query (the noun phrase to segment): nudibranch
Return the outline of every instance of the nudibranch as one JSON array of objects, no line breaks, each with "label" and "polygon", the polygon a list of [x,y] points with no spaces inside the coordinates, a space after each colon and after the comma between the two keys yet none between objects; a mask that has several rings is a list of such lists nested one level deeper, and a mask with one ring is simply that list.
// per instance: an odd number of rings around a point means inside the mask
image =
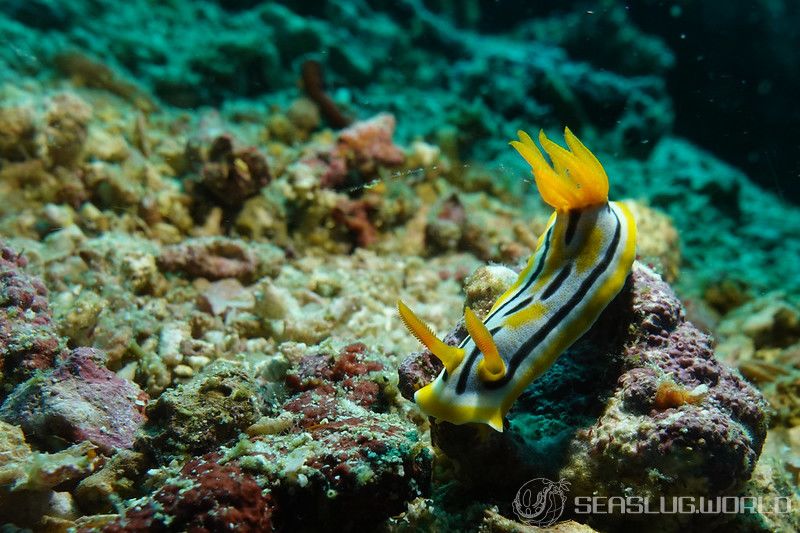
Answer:
[{"label": "nudibranch", "polygon": [[516,399],[531,382],[547,370],[557,358],[591,327],[603,310],[621,290],[630,271],[635,257],[636,226],[630,210],[622,204],[608,201],[608,177],[598,159],[566,127],[565,131],[566,149],[553,142],[541,131],[538,139],[553,165],[548,163],[528,134],[518,131],[519,140],[510,143],[529,164],[542,200],[555,209],[532,255],[514,283],[495,303],[483,321],[467,306],[464,319],[468,335],[457,347],[446,344],[402,302],[398,302],[399,313],[406,326],[443,364],[444,368],[434,381],[415,392],[415,401],[425,414],[456,424],[474,422],[486,424],[502,432],[504,417]]}]

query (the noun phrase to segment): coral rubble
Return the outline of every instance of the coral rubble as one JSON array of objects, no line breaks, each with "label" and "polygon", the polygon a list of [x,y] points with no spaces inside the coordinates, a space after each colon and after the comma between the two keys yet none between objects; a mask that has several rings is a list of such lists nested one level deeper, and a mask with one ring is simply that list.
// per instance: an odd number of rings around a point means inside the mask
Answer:
[{"label": "coral rubble", "polygon": [[111,454],[117,449],[126,449],[132,446],[135,432],[144,421],[144,410],[148,397],[136,384],[118,377],[103,366],[103,353],[91,348],[79,348],[72,351],[57,364],[53,370],[36,375],[20,385],[6,399],[0,408],[0,419],[20,425],[29,437],[50,446],[59,447],[52,442],[91,442],[100,448],[104,453]]},{"label": "coral rubble", "polygon": [[27,264],[27,259],[0,241],[0,342],[0,381],[3,386],[0,390],[0,399],[17,384],[29,377],[36,371],[50,368],[64,347],[56,332],[47,300],[48,292],[41,280],[26,274],[23,269]]},{"label": "coral rubble", "polygon": [[129,510],[117,521],[105,525],[101,530],[108,533],[162,530],[228,531],[233,529],[248,532],[268,532],[273,530],[271,497],[263,492],[252,476],[246,475],[235,462],[228,462],[223,465],[219,464],[217,456],[209,455],[189,460],[177,475],[169,480],[150,497]]},{"label": "coral rubble", "polygon": [[62,488],[86,477],[101,466],[102,461],[96,447],[87,441],[51,454],[33,451],[26,441],[22,431],[19,427],[0,421],[0,519],[5,523],[10,523],[39,530],[49,527],[63,527],[80,515],[71,493]]},{"label": "coral rubble", "polygon": [[140,440],[140,446],[159,454],[175,455],[180,454],[200,455],[214,450],[234,439],[260,417],[260,403],[258,391],[251,378],[234,364],[218,361],[206,368],[189,382],[164,392],[148,409],[148,423]]}]

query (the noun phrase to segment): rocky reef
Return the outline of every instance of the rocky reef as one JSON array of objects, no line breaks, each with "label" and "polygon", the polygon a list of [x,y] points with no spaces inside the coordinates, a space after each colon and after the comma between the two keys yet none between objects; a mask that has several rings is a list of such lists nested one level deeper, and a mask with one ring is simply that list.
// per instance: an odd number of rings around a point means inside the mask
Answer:
[{"label": "rocky reef", "polygon": [[[149,397],[136,384],[120,378],[104,367],[103,353],[91,348],[80,348],[72,351],[59,362],[52,371],[41,372],[19,386],[6,399],[0,408],[0,419],[19,425],[29,437],[43,443],[77,442],[88,441],[99,447],[104,453],[111,454],[117,449],[128,449],[132,447],[134,434],[144,421],[143,411]],[[58,448],[58,444],[50,444],[51,447]]]},{"label": "rocky reef", "polygon": [[35,452],[26,441],[23,432],[19,427],[0,421],[0,509],[0,520],[7,524],[14,524],[19,527],[63,529],[80,516],[75,508],[74,497],[65,487],[71,485],[96,471],[102,464],[102,458],[91,443],[83,442],[54,453]]},{"label": "rocky reef", "polygon": [[7,246],[2,246],[2,258],[0,258],[0,303],[2,307],[0,319],[0,368],[3,386],[2,398],[15,386],[38,370],[50,368],[64,347],[56,332],[47,300],[47,290],[41,280],[25,274],[23,270],[27,263],[25,258]]},{"label": "rocky reef", "polygon": [[[779,166],[753,174],[767,148],[730,153],[753,136],[715,144],[710,122],[693,135],[685,111],[697,94],[676,94],[675,79],[685,79],[687,48],[640,11],[619,4],[550,6],[519,2],[413,0],[332,2],[178,1],[165,3],[136,0],[119,5],[78,0],[73,2],[7,1],[0,23],[9,44],[0,56],[0,524],[37,531],[318,531],[528,531],[511,506],[518,488],[532,478],[568,482],[570,496],[746,496],[797,500],[800,458],[800,276],[800,216],[791,199],[762,188],[785,182]],[[413,394],[442,368],[403,328],[395,303],[402,298],[452,344],[464,338],[464,304],[483,317],[536,247],[551,211],[538,200],[530,175],[506,144],[517,129],[561,130],[566,123],[594,150],[610,177],[612,199],[626,202],[639,226],[636,266],[625,288],[586,335],[525,391],[509,413],[504,432],[428,420],[413,403]],[[722,517],[583,515],[568,509],[553,531],[704,528],[737,531],[798,530],[800,513],[751,513]],[[707,25],[694,6],[671,6],[666,27]],[[757,2],[753,15],[773,19],[783,2]],[[746,89],[780,96],[784,90],[765,78]],[[752,110],[764,104],[761,97],[737,103]],[[719,117],[724,97],[708,104]],[[775,28],[758,37],[772,43]]]},{"label": "rocky reef", "polygon": [[[432,454],[418,437],[415,426],[398,414],[397,394],[382,364],[372,359],[363,343],[344,347],[339,354],[311,353],[301,356],[296,370],[286,376],[287,390],[281,401],[266,405],[253,403],[259,396],[257,384],[232,363],[216,362],[186,384],[166,393],[147,409],[149,419],[135,445],[150,458],[138,457],[140,477],[142,465],[151,460],[163,467],[156,480],[158,489],[138,501],[103,531],[141,531],[181,524],[182,528],[200,527],[215,530],[234,528],[257,531],[310,529],[333,523],[346,530],[377,523],[403,511],[408,500],[429,494]],[[88,480],[83,497],[91,497],[97,505],[110,507],[114,492]],[[176,471],[170,459],[195,456]]]},{"label": "rocky reef", "polygon": [[[0,418],[10,431],[3,446],[9,460],[1,464],[3,494],[8,496],[0,507],[0,516],[19,524],[41,528],[72,523],[85,530],[101,527],[109,531],[137,531],[180,524],[186,528],[272,530],[276,523],[280,528],[311,528],[334,522],[346,529],[377,523],[403,511],[408,500],[429,494],[433,455],[409,420],[384,357],[371,352],[364,343],[345,346],[337,353],[291,342],[293,348],[263,364],[216,360],[185,382],[162,392],[152,403],[136,384],[108,370],[106,353],[92,347],[63,350],[48,359],[45,369],[29,368],[30,377],[15,388],[0,406]],[[15,260],[6,270],[9,289],[37,287],[37,311],[49,312],[41,281],[22,272],[25,261],[7,246],[5,256]],[[14,347],[28,333],[9,322],[7,344]],[[164,328],[161,340],[182,351],[177,341],[182,333]],[[33,361],[51,352],[51,344],[33,344],[42,353],[27,351]],[[76,522],[81,509],[98,513],[121,511],[121,516],[92,514]],[[32,452],[25,438],[55,453]],[[53,487],[69,481],[75,489],[53,493]],[[55,339],[55,347],[66,344],[53,330],[41,334]],[[25,502],[23,513],[14,513],[18,502]],[[34,298],[22,299],[22,305],[33,306]],[[20,296],[10,302],[20,305]]]},{"label": "rocky reef", "polygon": [[[590,331],[557,360],[554,366],[525,391],[509,413],[503,434],[470,424],[462,426],[432,420],[431,441],[456,464],[457,476],[480,492],[511,501],[517,489],[530,479],[542,477],[565,480],[576,496],[620,496],[631,494],[644,497],[699,496],[711,497],[738,493],[750,477],[763,446],[767,428],[766,402],[754,387],[713,357],[713,341],[685,319],[681,304],[667,284],[648,268],[636,264],[626,287],[609,306]],[[428,351],[410,356],[400,367],[400,387],[407,398],[441,371],[442,365]],[[495,298],[507,288],[509,278],[501,272],[486,274],[494,278]],[[467,333],[461,324],[445,340],[457,345]],[[671,514],[659,527],[673,529],[679,527]],[[486,285],[486,279],[474,279],[472,283]]]}]

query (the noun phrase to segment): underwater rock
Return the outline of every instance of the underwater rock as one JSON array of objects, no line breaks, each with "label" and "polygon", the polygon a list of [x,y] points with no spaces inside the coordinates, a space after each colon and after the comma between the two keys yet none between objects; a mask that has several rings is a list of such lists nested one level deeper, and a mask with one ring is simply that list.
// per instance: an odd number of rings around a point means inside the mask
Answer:
[{"label": "underwater rock", "polygon": [[[143,188],[136,178],[125,172],[123,167],[104,161],[95,160],[82,165],[79,173],[84,187],[91,192],[91,199],[94,205],[101,210],[105,209],[127,207],[133,208],[139,204],[144,194]],[[79,200],[81,191],[74,188],[70,191],[72,199]],[[149,220],[153,221],[153,217],[143,209],[143,213]],[[90,146],[86,150],[94,149]],[[77,210],[77,205],[73,204]]]},{"label": "underwater rock", "polygon": [[439,251],[454,251],[458,249],[463,233],[463,228],[467,219],[465,210],[457,195],[453,195],[440,204],[437,210],[433,211],[425,228],[425,243],[427,248]]},{"label": "underwater rock", "polygon": [[180,244],[165,247],[157,259],[159,268],[167,272],[180,272],[192,278],[201,277],[211,280],[218,280],[226,278],[235,278],[245,282],[251,280],[256,273],[257,261],[256,255],[246,243],[237,240],[224,238],[198,238],[187,240]]},{"label": "underwater rock", "polygon": [[38,149],[36,142],[37,128],[35,122],[35,117],[33,109],[26,107],[0,107],[0,158],[12,161],[20,161],[33,158],[37,155]]},{"label": "underwater rock", "polygon": [[782,292],[773,292],[756,298],[727,313],[720,322],[717,332],[721,340],[717,350],[718,355],[731,364],[737,365],[743,376],[757,385],[768,401],[773,411],[771,426],[796,427],[800,422],[800,373],[797,369],[800,364],[800,300]]},{"label": "underwater rock", "polygon": [[387,113],[381,113],[367,120],[356,122],[339,133],[335,145],[330,152],[319,156],[324,162],[325,171],[320,178],[320,183],[323,187],[337,188],[348,184],[349,174],[355,173],[362,184],[375,177],[380,167],[395,167],[403,164],[405,157],[404,153],[393,141],[396,124],[395,116]]},{"label": "underwater rock", "polygon": [[789,298],[786,294],[774,292],[757,298],[739,307],[726,315],[720,324],[718,330],[720,336],[725,337],[741,334],[751,339],[756,349],[769,348],[784,348],[800,341],[800,300],[793,298]]},{"label": "underwater rock", "polygon": [[[90,127],[84,150],[85,157],[91,161],[102,161],[113,164],[121,164],[130,158],[133,152],[126,139],[121,133],[113,133],[103,128],[97,127]],[[129,184],[114,184],[121,191],[115,195],[123,198],[126,194],[132,196],[138,196]]]},{"label": "underwater rock", "polygon": [[708,306],[711,312],[724,315],[748,302],[752,297],[746,283],[740,280],[728,279],[723,278],[715,281],[711,281],[706,287],[702,294],[702,300],[704,304]]},{"label": "underwater rock", "polygon": [[49,520],[70,519],[78,516],[70,494],[53,488],[71,484],[89,475],[99,467],[101,460],[96,451],[96,447],[87,441],[74,445],[62,451],[50,454],[32,451],[27,443],[20,428],[0,421],[0,520],[3,524],[42,530]]},{"label": "underwater rock", "polygon": [[464,280],[465,294],[465,307],[469,307],[480,316],[487,316],[496,299],[498,294],[502,294],[516,279],[516,274],[511,270],[505,267],[497,265],[486,265],[478,268]]},{"label": "underwater rock", "polygon": [[92,110],[88,103],[75,94],[69,93],[63,93],[52,98],[45,117],[46,123],[45,132],[48,159],[55,166],[69,166],[76,163],[81,154],[83,147],[88,135],[88,124],[92,116]]},{"label": "underwater rock", "polygon": [[[622,496],[629,493],[645,496],[730,494],[739,489],[752,473],[766,434],[766,405],[759,392],[714,358],[711,339],[685,320],[681,305],[669,286],[653,272],[637,262],[626,287],[602,314],[595,325],[522,394],[510,411],[504,433],[495,433],[481,426],[431,422],[432,441],[459,466],[459,477],[497,495],[511,495],[528,479],[545,476],[571,482],[570,495]],[[401,390],[410,399],[418,383],[428,383],[439,370],[428,352],[410,356],[400,368]],[[460,324],[445,341],[456,345],[466,333]]]},{"label": "underwater rock", "polygon": [[369,119],[355,123],[339,133],[337,144],[337,154],[348,160],[348,166],[367,176],[374,174],[378,166],[392,167],[402,165],[405,158],[403,151],[393,142],[393,138],[396,126],[396,120],[394,116],[388,113],[381,113]]},{"label": "underwater rock", "polygon": [[[747,497],[760,498],[764,501],[775,501],[780,499],[786,502],[793,502],[796,494],[797,475],[800,468],[800,426],[795,425],[790,428],[771,428],[754,472],[743,493]],[[789,512],[775,512],[775,508],[769,504],[742,517],[742,531],[762,531],[766,532],[783,531],[800,531],[800,514],[793,509]],[[787,504],[786,511],[790,511]]]},{"label": "underwater rock", "polygon": [[212,141],[207,154],[207,160],[203,164],[200,173],[200,183],[203,189],[211,194],[221,204],[230,207],[238,207],[247,199],[255,195],[272,180],[268,164],[264,155],[255,147],[241,148],[235,148],[233,138],[229,135],[221,135]]},{"label": "underwater rock", "polygon": [[[271,113],[266,117],[263,138],[271,143],[272,148],[285,144],[290,146],[309,141],[313,131],[319,128],[321,120],[319,109],[313,100],[302,97],[293,100],[283,112],[277,111]],[[276,174],[280,175],[284,162],[279,153],[272,153],[279,156],[276,160],[277,166]],[[328,132],[322,134],[327,138]]]},{"label": "underwater rock", "polygon": [[218,454],[210,454],[189,460],[176,476],[170,479],[153,494],[139,501],[115,522],[102,527],[102,531],[109,533],[156,531],[219,531],[268,532],[273,530],[272,517],[273,510],[272,495],[264,493],[254,478],[243,471],[235,461],[220,463]]},{"label": "underwater rock", "polygon": [[261,416],[262,402],[257,385],[241,366],[229,361],[218,360],[206,367],[190,381],[165,391],[147,409],[148,421],[137,443],[137,447],[147,450],[158,459],[187,454],[197,455],[209,452],[234,439]]},{"label": "underwater rock", "polygon": [[91,344],[91,340],[98,325],[98,319],[103,310],[108,307],[108,301],[103,299],[96,292],[85,290],[66,301],[54,300],[53,305],[56,319],[59,325],[59,333],[67,338],[70,342],[82,345]]},{"label": "underwater rock", "polygon": [[0,495],[5,491],[13,492],[26,490],[39,491],[53,488],[63,483],[86,477],[94,471],[100,464],[96,446],[86,441],[56,453],[46,453],[34,452],[26,442],[22,431],[19,427],[0,421]]},{"label": "underwater rock", "polygon": [[317,105],[311,100],[307,98],[298,98],[293,100],[286,112],[286,116],[295,127],[306,135],[316,129],[320,126],[320,111]]},{"label": "underwater rock", "polygon": [[585,524],[580,523],[573,520],[563,520],[546,527],[541,527],[525,524],[505,517],[495,510],[487,509],[484,513],[483,519],[477,531],[481,533],[599,533],[595,529]]},{"label": "underwater rock", "polygon": [[120,269],[125,278],[126,282],[134,294],[157,294],[160,287],[164,285],[161,277],[160,279],[155,256],[145,251],[132,251],[123,256],[120,261]]},{"label": "underwater rock", "polygon": [[380,363],[376,362],[365,345],[358,343],[343,347],[339,354],[313,353],[303,355],[296,368],[286,379],[293,394],[280,406],[273,410],[276,416],[262,419],[247,431],[251,436],[226,452],[226,458],[235,459],[245,471],[258,474],[258,479],[267,479],[279,512],[275,520],[288,530],[316,530],[325,525],[336,524],[336,529],[345,531],[376,525],[387,518],[405,510],[408,501],[429,493],[432,461],[428,447],[420,441],[413,425],[394,410],[396,394]]},{"label": "underwater rock", "polygon": [[442,281],[443,275],[457,277],[460,269],[469,270],[476,261],[468,256],[449,259],[430,268],[420,260],[398,261],[397,257],[379,255],[376,251],[357,248],[349,255],[307,255],[301,258],[286,261],[279,275],[272,279],[264,278],[252,287],[257,300],[253,313],[272,331],[271,336],[278,342],[290,341],[314,345],[328,338],[343,339],[357,338],[370,345],[382,345],[388,353],[408,352],[414,342],[391,324],[400,319],[394,315],[394,298],[406,278],[410,291],[420,295],[436,291],[440,298],[437,304],[452,311],[459,302],[460,281]]},{"label": "underwater rock", "polygon": [[[461,183],[459,188],[448,188],[438,194],[442,198],[429,209],[425,209],[424,242],[425,251],[421,255],[433,256],[446,255],[455,252],[468,252],[485,262],[490,261],[514,264],[527,257],[536,246],[538,230],[544,230],[547,218],[535,215],[529,220],[524,219],[521,213],[509,208],[508,200],[497,197],[489,185],[478,184],[465,178],[465,183]],[[473,190],[478,192],[466,192],[461,188]]]},{"label": "underwater rock", "polygon": [[371,219],[370,215],[374,213],[377,209],[377,199],[372,196],[367,196],[356,200],[352,200],[348,198],[340,198],[332,211],[333,218],[337,223],[346,228],[351,234],[356,245],[364,248],[368,247],[378,239],[378,231]]},{"label": "underwater rock", "polygon": [[266,240],[280,245],[288,241],[287,213],[281,198],[276,198],[276,195],[265,195],[261,194],[245,201],[235,221],[234,226],[239,235],[255,240]]},{"label": "underwater rock", "polygon": [[93,443],[104,453],[110,455],[116,450],[129,448],[133,445],[135,433],[145,419],[143,413],[148,397],[136,384],[118,377],[103,366],[105,355],[100,351],[90,348],[78,348],[71,351],[53,370],[37,374],[16,388],[0,407],[0,419],[20,425],[28,437],[52,448],[59,448],[63,442],[79,442],[87,440]]},{"label": "underwater rock", "polygon": [[[405,398],[413,401],[415,392],[432,381],[444,368],[442,362],[429,351],[425,350],[419,353],[415,353],[403,360],[398,369],[399,378],[398,389]],[[453,331],[449,332],[442,340],[446,344],[456,346],[466,335],[466,329],[462,319]]]},{"label": "underwater rock", "polygon": [[255,304],[255,298],[251,291],[245,288],[239,281],[234,278],[226,278],[212,283],[199,295],[198,306],[201,310],[219,316],[224,315],[227,311],[239,309],[246,310],[252,309]]},{"label": "underwater rock", "polygon": [[43,283],[38,278],[27,275],[23,270],[27,264],[25,257],[6,246],[0,240],[0,399],[17,384],[28,378],[36,371],[50,368],[58,355],[62,353],[63,346],[57,332],[47,300],[48,292]]},{"label": "underwater rock", "polygon": [[[482,260],[496,259],[501,252],[500,248],[513,243],[513,238],[508,241],[499,238],[494,229],[496,221],[495,214],[483,213],[473,205],[465,206],[458,194],[453,194],[440,203],[436,208],[432,210],[425,228],[425,244],[429,254],[437,254],[458,251],[470,252]],[[518,254],[511,252],[512,257]],[[510,248],[505,251],[510,252]]]},{"label": "underwater rock", "polygon": [[53,59],[54,66],[64,74],[72,78],[76,85],[82,85],[98,89],[103,89],[126,100],[140,109],[150,112],[154,111],[157,107],[151,96],[140,88],[134,83],[120,76],[120,74],[107,65],[91,57],[76,51],[58,53]]},{"label": "underwater rock", "polygon": [[135,497],[141,489],[140,481],[147,466],[144,454],[129,450],[119,450],[97,471],[80,481],[74,492],[76,502],[82,510],[96,514],[112,512],[120,500]]},{"label": "underwater rock", "polygon": [[660,274],[667,283],[675,282],[678,278],[681,261],[681,253],[679,235],[670,217],[658,210],[652,208],[641,202],[631,201],[626,201],[625,205],[630,209],[637,225],[637,255],[640,261],[646,264]]}]

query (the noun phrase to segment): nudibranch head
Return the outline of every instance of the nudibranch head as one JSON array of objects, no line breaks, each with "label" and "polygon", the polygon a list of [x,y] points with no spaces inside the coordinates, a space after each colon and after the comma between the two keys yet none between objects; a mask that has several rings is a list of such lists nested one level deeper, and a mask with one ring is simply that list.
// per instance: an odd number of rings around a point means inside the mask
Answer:
[{"label": "nudibranch head", "polygon": [[552,166],[546,161],[541,152],[529,135],[523,131],[518,131],[519,141],[509,142],[530,165],[538,189],[544,201],[558,211],[565,211],[607,203],[609,184],[605,171],[597,159],[567,127],[564,135],[569,151],[548,139],[542,129],[539,134],[539,141],[552,162]]},{"label": "nudibranch head", "polygon": [[399,314],[408,328],[443,364],[444,368],[432,382],[415,392],[415,403],[428,415],[456,424],[474,422],[487,424],[498,431],[503,431],[503,418],[524,389],[551,366],[560,355],[591,327],[606,306],[622,288],[635,258],[636,225],[630,212],[623,204],[608,201],[608,177],[599,162],[567,128],[565,136],[569,150],[559,147],[540,132],[539,141],[552,162],[551,166],[527,134],[519,132],[519,140],[511,143],[530,164],[542,197],[555,211],[533,254],[515,282],[494,304],[485,317],[480,318],[467,307],[464,318],[467,335],[457,347],[446,344],[402,302],[398,302]]}]

